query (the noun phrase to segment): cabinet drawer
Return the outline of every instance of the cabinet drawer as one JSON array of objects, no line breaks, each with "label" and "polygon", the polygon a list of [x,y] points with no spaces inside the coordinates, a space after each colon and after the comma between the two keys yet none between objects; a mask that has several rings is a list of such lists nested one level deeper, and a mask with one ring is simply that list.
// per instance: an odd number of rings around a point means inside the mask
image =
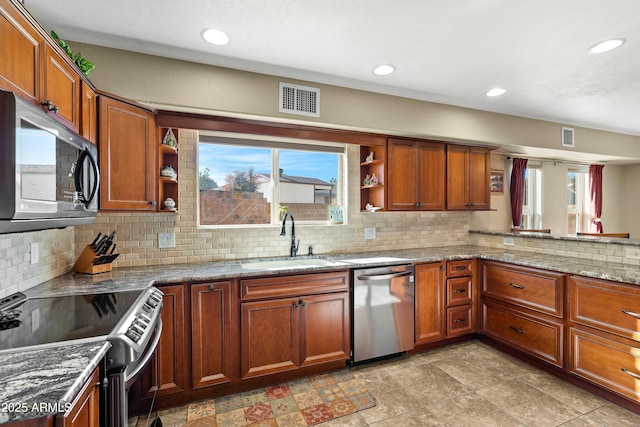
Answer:
[{"label": "cabinet drawer", "polygon": [[472,279],[469,277],[460,277],[462,278],[447,279],[447,306],[456,306],[470,304],[472,303],[472,296],[471,287]]},{"label": "cabinet drawer", "polygon": [[602,280],[573,276],[569,278],[570,296],[570,321],[593,327],[640,341],[640,287],[631,285],[616,284]]},{"label": "cabinet drawer", "polygon": [[241,300],[253,300],[278,297],[297,296],[312,294],[326,293],[348,291],[349,287],[349,276],[347,271],[341,272],[320,273],[300,275],[280,276],[246,279],[241,280]]},{"label": "cabinet drawer", "polygon": [[532,355],[559,367],[562,367],[563,353],[563,325],[536,317],[496,304],[484,303],[482,307],[482,325],[483,333],[511,345]]},{"label": "cabinet drawer", "polygon": [[487,262],[483,264],[483,272],[482,291],[484,295],[542,312],[557,317],[563,318],[564,277],[562,274],[524,267],[518,267],[500,263]]},{"label": "cabinet drawer", "polygon": [[640,371],[639,367],[640,361],[634,354],[640,354],[640,348],[634,347],[624,343],[615,341],[573,327],[569,329],[572,350],[571,355],[570,369],[572,373],[603,386],[625,396],[638,400],[640,396]]},{"label": "cabinet drawer", "polygon": [[453,277],[472,276],[472,266],[473,260],[467,259],[469,260],[465,260],[447,261],[447,277],[451,278]]},{"label": "cabinet drawer", "polygon": [[466,305],[464,306],[448,308],[447,311],[447,336],[452,336],[469,333],[473,332],[472,311],[472,305]]}]

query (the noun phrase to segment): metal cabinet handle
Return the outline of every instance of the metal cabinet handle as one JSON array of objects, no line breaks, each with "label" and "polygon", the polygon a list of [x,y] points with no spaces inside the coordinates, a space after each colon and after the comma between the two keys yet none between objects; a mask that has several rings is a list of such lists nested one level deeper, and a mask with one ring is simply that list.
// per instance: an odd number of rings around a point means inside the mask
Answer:
[{"label": "metal cabinet handle", "polygon": [[465,318],[461,318],[463,319],[456,319],[455,318],[454,323],[459,323],[466,322],[467,319]]},{"label": "metal cabinet handle", "polygon": [[510,286],[517,289],[525,289],[525,286],[524,285],[520,285],[512,283],[509,283],[509,287]]},{"label": "metal cabinet handle", "polygon": [[511,325],[509,325],[509,328],[517,332],[518,333],[523,334],[526,332],[522,329],[520,329],[515,327]]},{"label": "metal cabinet handle", "polygon": [[209,284],[208,289],[210,291],[214,291],[215,289],[214,285],[213,284]]},{"label": "metal cabinet handle", "polygon": [[466,289],[457,289],[453,291],[455,292],[453,293],[466,293]]},{"label": "metal cabinet handle", "polygon": [[623,367],[622,366],[621,371],[631,376],[636,379],[640,380],[640,375],[630,371]]},{"label": "metal cabinet handle", "polygon": [[305,307],[306,307],[307,304],[305,304],[307,303],[301,300],[300,302],[300,306]]},{"label": "metal cabinet handle", "polygon": [[466,266],[458,266],[453,269],[456,271],[461,271],[466,270]]},{"label": "metal cabinet handle", "polygon": [[296,301],[293,305],[293,308],[297,308],[300,307],[301,303],[300,305],[300,301]]},{"label": "metal cabinet handle", "polygon": [[413,271],[404,271],[402,272],[392,272],[385,274],[364,274],[357,277],[360,280],[386,280],[390,279],[409,275],[413,274]]},{"label": "metal cabinet handle", "polygon": [[632,312],[625,309],[623,309],[621,310],[623,314],[626,314],[636,318],[639,318],[640,320],[640,314],[638,313]]}]

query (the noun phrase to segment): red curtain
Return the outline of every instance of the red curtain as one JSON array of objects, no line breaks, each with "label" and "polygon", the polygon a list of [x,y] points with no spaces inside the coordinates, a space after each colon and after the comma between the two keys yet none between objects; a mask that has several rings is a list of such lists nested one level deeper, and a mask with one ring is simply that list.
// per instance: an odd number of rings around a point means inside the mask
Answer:
[{"label": "red curtain", "polygon": [[522,219],[522,213],[524,197],[524,188],[525,174],[526,172],[528,159],[514,158],[511,174],[510,185],[511,206],[513,226],[516,227],[520,227]]},{"label": "red curtain", "polygon": [[603,233],[603,227],[600,219],[602,214],[602,173],[604,165],[590,165],[589,170],[590,196],[590,207],[593,227],[596,233]]}]

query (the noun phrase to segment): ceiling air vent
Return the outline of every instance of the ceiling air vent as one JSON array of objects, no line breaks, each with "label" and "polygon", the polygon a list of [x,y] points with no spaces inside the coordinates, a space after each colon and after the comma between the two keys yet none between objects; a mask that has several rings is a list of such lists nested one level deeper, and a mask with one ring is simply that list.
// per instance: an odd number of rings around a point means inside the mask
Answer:
[{"label": "ceiling air vent", "polygon": [[320,117],[319,109],[320,105],[320,89],[280,82],[279,112],[314,117]]},{"label": "ceiling air vent", "polygon": [[562,147],[571,147],[571,148],[575,147],[574,134],[574,128],[562,127]]}]

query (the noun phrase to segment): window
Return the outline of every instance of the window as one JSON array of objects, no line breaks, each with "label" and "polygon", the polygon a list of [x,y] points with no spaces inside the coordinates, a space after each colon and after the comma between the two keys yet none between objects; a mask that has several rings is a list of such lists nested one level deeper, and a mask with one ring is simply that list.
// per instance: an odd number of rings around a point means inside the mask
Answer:
[{"label": "window", "polygon": [[589,179],[588,172],[583,170],[569,169],[568,174],[567,208],[568,214],[568,225],[567,234],[574,234],[578,232],[588,232],[591,219],[589,202]]},{"label": "window", "polygon": [[199,195],[199,224],[204,226],[257,225],[278,224],[285,211],[291,212],[297,222],[329,223],[329,205],[342,205],[345,179],[344,164],[345,144],[327,143],[313,143],[302,140],[279,140],[255,136],[240,137],[228,134],[201,132],[198,145]]},{"label": "window", "polygon": [[542,229],[542,170],[538,167],[528,166],[525,175],[525,185],[522,215],[522,222],[521,227],[528,229]]}]

